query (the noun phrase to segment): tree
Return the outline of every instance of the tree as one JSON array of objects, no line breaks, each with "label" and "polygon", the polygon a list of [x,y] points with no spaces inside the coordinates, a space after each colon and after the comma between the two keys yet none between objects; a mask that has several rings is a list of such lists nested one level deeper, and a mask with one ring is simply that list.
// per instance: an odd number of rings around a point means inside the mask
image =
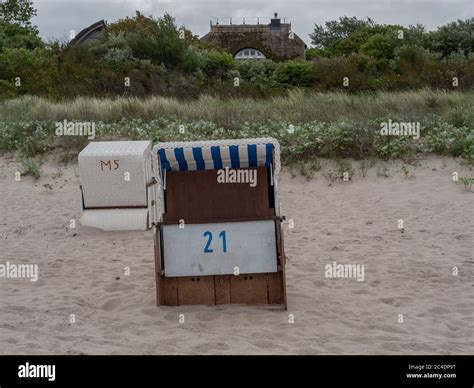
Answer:
[{"label": "tree", "polygon": [[360,20],[355,17],[349,17],[345,16],[338,19],[340,20],[326,22],[324,27],[321,25],[315,25],[314,32],[310,36],[313,45],[314,45],[318,48],[326,48],[337,43],[339,41],[348,37],[354,33],[368,27],[372,27],[376,25],[372,19],[368,18],[365,20]]},{"label": "tree", "polygon": [[468,58],[474,47],[474,18],[463,20],[459,20],[440,27],[435,31],[430,33],[430,49],[435,52],[440,53],[443,57],[447,57],[453,54],[459,53]]},{"label": "tree", "polygon": [[108,50],[113,49],[117,42],[120,42],[120,49],[129,48],[131,51],[132,57],[141,60],[149,60],[153,63],[158,65],[163,64],[168,68],[176,67],[181,64],[187,45],[186,40],[180,37],[182,31],[186,33],[184,29],[178,29],[175,24],[173,19],[168,13],[160,18],[146,17],[137,11],[136,17],[123,19],[109,25],[105,34],[102,40],[102,46]]},{"label": "tree", "polygon": [[360,50],[361,53],[372,57],[380,61],[389,59],[393,58],[394,48],[395,50],[395,44],[392,38],[388,34],[373,34],[361,47]]},{"label": "tree", "polygon": [[0,19],[10,24],[14,24],[31,29],[37,29],[31,23],[31,18],[37,15],[37,10],[34,8],[32,0],[4,0],[0,2]]},{"label": "tree", "polygon": [[41,39],[38,35],[37,31],[24,27],[20,26],[16,24],[11,24],[4,21],[0,19],[0,52],[7,48],[25,48],[31,50],[44,47],[44,44]]},{"label": "tree", "polygon": [[411,25],[407,28],[403,28],[403,45],[416,46],[422,47],[424,48],[428,48],[428,34],[424,25],[420,24]]}]

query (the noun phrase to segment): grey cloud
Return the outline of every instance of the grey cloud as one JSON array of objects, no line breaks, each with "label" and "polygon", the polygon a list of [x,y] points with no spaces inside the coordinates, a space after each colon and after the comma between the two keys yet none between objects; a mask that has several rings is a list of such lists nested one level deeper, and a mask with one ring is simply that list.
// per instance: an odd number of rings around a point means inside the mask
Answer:
[{"label": "grey cloud", "polygon": [[309,44],[309,36],[315,24],[322,24],[326,21],[336,19],[341,16],[356,16],[360,18],[370,17],[380,23],[400,24],[406,26],[419,23],[426,25],[429,29],[434,29],[438,26],[459,19],[470,18],[474,13],[474,2],[470,0],[397,0],[321,0],[317,1],[305,0],[229,0],[225,1],[211,0],[132,0],[128,1],[112,0],[34,0],[35,5],[38,10],[38,15],[34,20],[40,31],[41,36],[45,39],[58,38],[66,39],[71,29],[78,32],[83,28],[101,19],[111,22],[127,16],[133,16],[136,9],[147,15],[161,16],[166,11],[175,17],[178,25],[184,25],[196,34],[201,36],[208,32],[210,20],[214,17],[271,17],[275,11],[282,17],[286,16],[291,18],[293,28],[298,35]]}]

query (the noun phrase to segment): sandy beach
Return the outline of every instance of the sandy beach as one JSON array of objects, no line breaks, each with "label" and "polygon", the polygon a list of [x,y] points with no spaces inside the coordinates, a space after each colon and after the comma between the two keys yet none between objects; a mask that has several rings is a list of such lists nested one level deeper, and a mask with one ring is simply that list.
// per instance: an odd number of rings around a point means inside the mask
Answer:
[{"label": "sandy beach", "polygon": [[[286,230],[288,311],[266,307],[240,306],[199,306],[157,307],[155,301],[153,242],[152,232],[107,232],[80,226],[80,197],[77,161],[71,163],[59,173],[52,157],[43,164],[41,178],[35,182],[30,176],[15,181],[15,172],[22,169],[14,158],[0,157],[0,264],[38,264],[38,280],[0,278],[0,354],[474,354],[474,189],[466,190],[461,182],[452,182],[452,173],[457,171],[460,177],[473,177],[473,172],[453,158],[431,157],[419,160],[416,166],[406,165],[407,174],[401,161],[377,163],[362,174],[359,163],[353,162],[355,173],[350,181],[330,181],[326,176],[332,167],[327,164],[310,180],[284,169],[279,183],[283,214],[294,222],[294,228]],[[325,277],[325,265],[335,263],[364,264],[364,279]],[[403,234],[398,227],[399,218],[404,222]],[[76,228],[70,228],[70,219],[76,220]],[[124,275],[124,267],[130,267],[130,275]],[[179,322],[180,314],[184,314],[184,323]],[[453,273],[453,266],[458,268],[457,277]]]}]

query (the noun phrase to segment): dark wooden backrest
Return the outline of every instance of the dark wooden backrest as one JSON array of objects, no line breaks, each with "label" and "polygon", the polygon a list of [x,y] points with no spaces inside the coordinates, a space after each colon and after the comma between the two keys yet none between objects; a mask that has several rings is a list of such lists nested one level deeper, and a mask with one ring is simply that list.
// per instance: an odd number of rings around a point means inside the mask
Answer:
[{"label": "dark wooden backrest", "polygon": [[262,166],[257,168],[257,185],[253,188],[247,183],[219,183],[217,179],[217,170],[212,170],[168,172],[166,178],[166,186],[165,195],[166,211],[164,215],[164,222],[177,222],[182,218],[185,222],[200,221],[213,221],[244,218],[270,217],[275,215],[273,200],[273,187],[269,185],[269,172],[267,168]]}]

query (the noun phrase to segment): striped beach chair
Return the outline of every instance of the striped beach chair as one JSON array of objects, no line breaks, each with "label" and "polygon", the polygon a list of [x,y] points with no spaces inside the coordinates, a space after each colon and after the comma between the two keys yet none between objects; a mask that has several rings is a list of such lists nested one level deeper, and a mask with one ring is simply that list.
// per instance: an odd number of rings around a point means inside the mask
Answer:
[{"label": "striped beach chair", "polygon": [[210,304],[272,304],[286,306],[285,261],[281,216],[277,188],[280,169],[280,150],[278,142],[272,138],[260,138],[212,141],[160,143],[153,148],[152,156],[156,183],[156,200],[154,204],[154,231],[157,301],[158,305]]}]

